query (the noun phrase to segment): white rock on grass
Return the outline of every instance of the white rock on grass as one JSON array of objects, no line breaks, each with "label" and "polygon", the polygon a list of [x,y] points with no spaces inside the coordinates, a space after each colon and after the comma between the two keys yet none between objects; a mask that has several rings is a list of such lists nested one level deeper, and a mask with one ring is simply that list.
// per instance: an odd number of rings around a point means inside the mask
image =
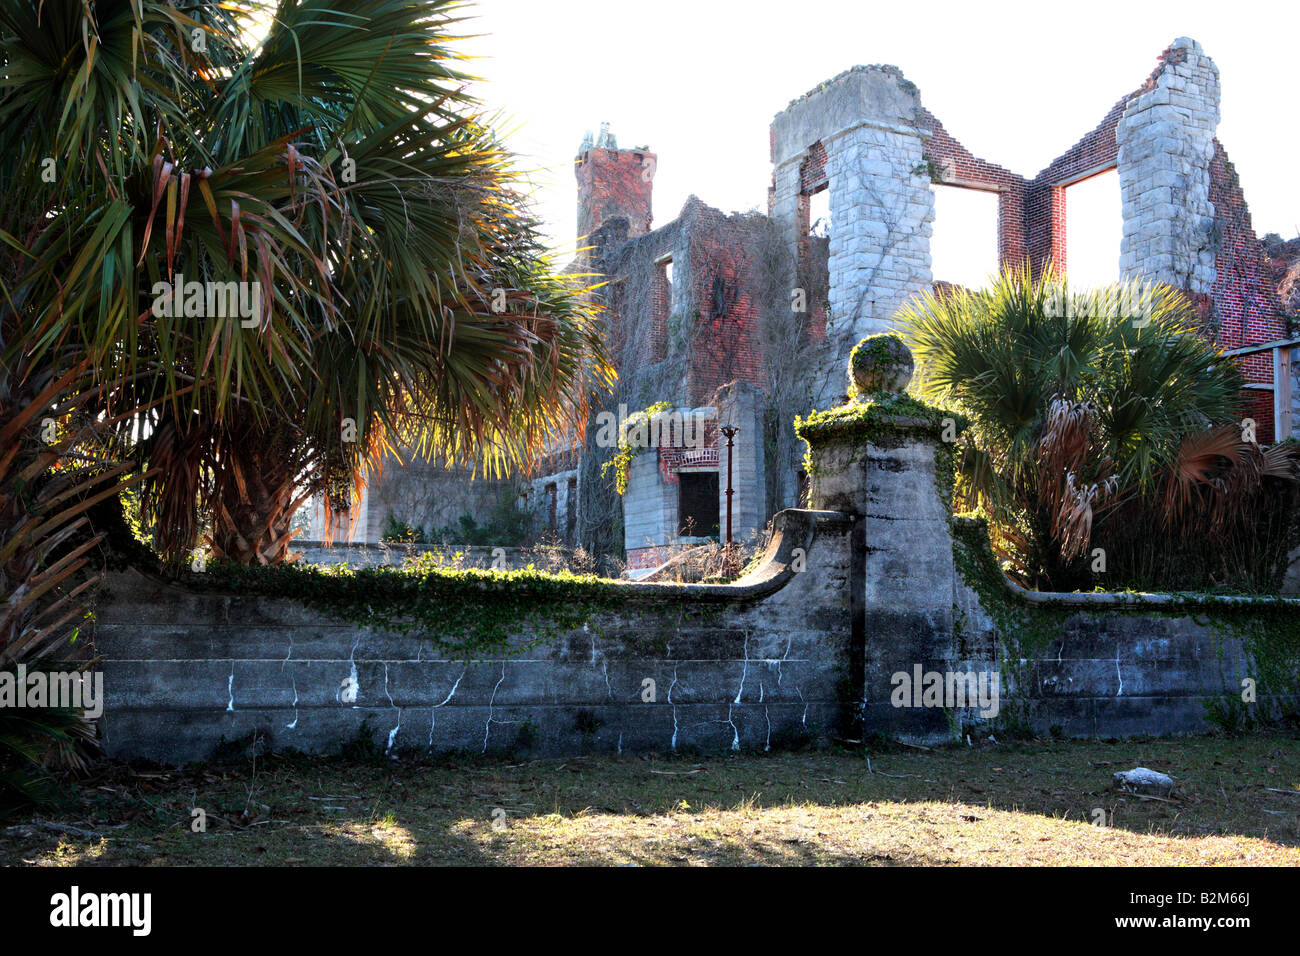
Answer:
[{"label": "white rock on grass", "polygon": [[1117,772],[1113,775],[1112,786],[1116,789],[1142,794],[1162,796],[1169,796],[1174,790],[1176,785],[1174,779],[1167,775],[1147,768],[1140,767],[1129,771]]}]

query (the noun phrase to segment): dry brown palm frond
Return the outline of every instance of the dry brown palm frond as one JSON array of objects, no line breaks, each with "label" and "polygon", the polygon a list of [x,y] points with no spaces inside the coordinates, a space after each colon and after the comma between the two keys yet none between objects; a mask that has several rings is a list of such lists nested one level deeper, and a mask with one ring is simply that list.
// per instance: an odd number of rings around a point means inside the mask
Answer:
[{"label": "dry brown palm frond", "polygon": [[1073,494],[1067,490],[1067,476],[1085,473],[1089,470],[1089,458],[1093,451],[1096,408],[1092,403],[1070,401],[1058,395],[1052,399],[1038,445],[1038,479],[1045,506],[1054,514],[1068,507]]},{"label": "dry brown palm frond", "polygon": [[[1194,433],[1183,440],[1177,457],[1168,470],[1161,504],[1164,527],[1185,522],[1190,515],[1215,501],[1221,501],[1230,493],[1224,478],[1232,469],[1232,465],[1250,454],[1250,446],[1242,442],[1240,428],[1229,424]],[[1215,504],[1212,509],[1219,514],[1223,509]]]},{"label": "dry brown palm frond", "polygon": [[210,460],[206,453],[212,442],[211,422],[198,421],[182,425],[169,415],[157,423],[147,442],[149,463],[154,474],[141,487],[141,511],[148,515],[155,530],[155,547],[162,553],[177,559],[196,547],[200,529],[195,503],[203,500],[204,479]]},{"label": "dry brown palm frond", "polygon": [[[102,406],[103,391],[80,364],[63,373],[32,368],[26,355],[0,367],[0,437],[5,438],[0,463],[0,668],[22,664],[33,670],[50,667],[85,669],[95,663],[84,661],[83,641],[72,647],[68,640],[87,613],[87,598],[101,578],[90,560],[105,536],[94,532],[87,515],[96,504],[138,482],[143,476],[130,476],[128,464],[116,462],[106,451],[114,419],[87,410]],[[22,727],[8,733],[32,745],[32,759],[45,766],[84,771],[96,734],[94,723],[80,713],[43,712],[28,714]]]},{"label": "dry brown palm frond", "polygon": [[1040,443],[1042,450],[1057,457],[1072,461],[1076,461],[1086,454],[1091,445],[1092,434],[1097,408],[1092,402],[1070,401],[1058,395],[1051,400]]},{"label": "dry brown palm frond", "polygon": [[1095,510],[1116,497],[1119,482],[1113,473],[1113,463],[1107,456],[1097,460],[1095,437],[1097,408],[1091,401],[1072,401],[1058,395],[1051,400],[1039,444],[1039,492],[1044,505],[1053,517],[1052,534],[1063,559],[1067,561],[1083,554],[1090,544]]},{"label": "dry brown palm frond", "polygon": [[1090,547],[1094,515],[1094,509],[1112,499],[1118,491],[1118,477],[1111,475],[1099,481],[1084,485],[1076,484],[1074,473],[1068,473],[1065,482],[1065,494],[1056,516],[1053,532],[1060,545],[1061,557],[1067,561],[1083,555]]},{"label": "dry brown palm frond", "polygon": [[1300,479],[1298,472],[1300,465],[1300,444],[1292,441],[1283,441],[1261,450],[1261,477],[1268,477],[1294,481]]}]

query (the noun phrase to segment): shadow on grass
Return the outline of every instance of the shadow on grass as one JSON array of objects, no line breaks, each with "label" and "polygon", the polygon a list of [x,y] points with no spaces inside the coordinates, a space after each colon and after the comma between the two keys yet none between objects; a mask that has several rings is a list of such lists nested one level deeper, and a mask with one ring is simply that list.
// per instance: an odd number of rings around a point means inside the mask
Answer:
[{"label": "shadow on grass", "polygon": [[[694,759],[651,754],[515,761],[462,756],[402,761],[270,755],[179,770],[110,764],[69,792],[69,804],[56,816],[17,821],[0,840],[0,861],[6,864],[407,865],[808,865],[1004,865],[1214,863],[1300,864],[1300,749],[1294,734],[1263,734],[1242,738],[1207,737],[1116,741],[1017,742],[969,749],[780,752]],[[1139,765],[1170,773],[1180,784],[1173,801],[1145,800],[1109,789],[1112,773]],[[208,831],[193,832],[194,808],[203,809]]]}]

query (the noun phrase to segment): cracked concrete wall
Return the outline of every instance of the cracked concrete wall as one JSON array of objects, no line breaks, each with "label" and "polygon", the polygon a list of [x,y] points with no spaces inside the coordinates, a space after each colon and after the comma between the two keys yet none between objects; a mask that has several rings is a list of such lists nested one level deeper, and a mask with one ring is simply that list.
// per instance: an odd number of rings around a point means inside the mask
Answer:
[{"label": "cracked concrete wall", "polygon": [[1154,88],[1141,93],[1129,102],[1116,128],[1117,164],[1122,192],[1124,221],[1120,268],[1123,275],[1148,278],[1196,293],[1210,292],[1216,277],[1213,239],[1215,210],[1210,200],[1210,165],[1214,157],[1220,93],[1218,69],[1195,41],[1181,37],[1170,47],[1155,78]]},{"label": "cracked concrete wall", "polygon": [[[726,602],[716,617],[642,586],[619,612],[595,614],[586,625],[532,648],[468,663],[437,654],[426,638],[363,629],[284,599],[196,592],[127,571],[110,576],[108,598],[98,610],[95,640],[105,678],[104,746],[111,756],[179,763],[210,758],[219,744],[261,734],[270,748],[332,753],[366,729],[373,741],[387,751],[560,754],[577,752],[762,750],[795,739],[838,734],[843,663],[848,653],[848,524],[830,517],[807,549],[810,566],[768,597]],[[655,701],[642,700],[646,679],[654,681]],[[522,630],[513,643],[522,646],[530,635]]]},{"label": "cracked concrete wall", "polygon": [[[843,510],[784,511],[761,585],[701,586],[628,585],[619,610],[594,612],[584,625],[529,647],[540,625],[521,625],[508,651],[469,662],[438,653],[428,638],[362,628],[285,599],[199,592],[129,571],[111,575],[93,635],[105,685],[104,746],[111,756],[181,763],[211,757],[221,744],[259,734],[270,748],[330,753],[363,734],[385,751],[556,754],[587,752],[764,750],[787,742],[878,733],[928,745],[988,724],[975,707],[895,707],[895,675],[916,670],[999,673],[1002,718],[1023,720],[1041,734],[1055,727],[1068,736],[1159,735],[1207,730],[1203,701],[1233,692],[1251,671],[1243,647],[1195,618],[1110,608],[1084,609],[1066,619],[1059,634],[1019,661],[956,564],[950,520],[935,484],[935,444],[911,439],[892,447],[843,442],[815,449],[812,503]],[[784,538],[791,524],[813,529],[804,539]],[[651,680],[655,699],[642,698]]]}]

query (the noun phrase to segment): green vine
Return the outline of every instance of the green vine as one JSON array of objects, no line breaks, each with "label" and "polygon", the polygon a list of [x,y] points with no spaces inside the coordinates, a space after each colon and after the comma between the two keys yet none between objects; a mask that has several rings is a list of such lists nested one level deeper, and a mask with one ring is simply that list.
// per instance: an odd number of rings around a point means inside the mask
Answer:
[{"label": "green vine", "polygon": [[621,496],[626,493],[631,462],[639,451],[649,447],[649,428],[643,428],[643,438],[638,440],[635,435],[629,437],[629,432],[635,430],[639,426],[648,426],[654,416],[671,408],[671,403],[662,401],[629,415],[620,427],[617,449],[613,457],[601,466],[601,476],[605,478],[612,467],[615,472],[617,493]]},{"label": "green vine", "polygon": [[[1211,628],[1219,640],[1239,639],[1250,662],[1259,695],[1294,699],[1300,691],[1300,616],[1294,606],[1277,597],[1264,597],[1249,603],[1231,601],[1224,596],[1201,594],[1178,594],[1173,604],[1137,601],[1129,606],[1106,606],[1105,613],[1192,619]],[[959,516],[953,520],[953,552],[956,569],[975,593],[996,627],[1005,665],[1019,686],[1024,686],[1025,668],[1055,640],[1064,635],[1067,622],[1073,617],[1095,613],[1084,607],[1051,602],[1030,604],[1010,592],[990,547],[986,522],[981,518]],[[1241,688],[1224,688],[1236,694]]]},{"label": "green vine", "polygon": [[957,441],[970,422],[965,416],[929,405],[907,394],[876,393],[864,396],[858,401],[832,409],[812,412],[806,418],[795,417],[795,434],[806,442],[805,469],[809,477],[816,478],[825,474],[819,449],[831,443],[860,449],[869,444],[879,448],[897,448],[913,437],[927,438],[934,446],[936,479],[943,504],[951,511],[955,478]]},{"label": "green vine", "polygon": [[544,572],[531,567],[515,571],[455,570],[439,566],[434,555],[424,555],[400,567],[381,566],[350,570],[346,565],[321,566],[288,564],[257,567],[212,562],[203,573],[184,572],[178,582],[194,590],[290,600],[363,627],[401,634],[416,634],[452,657],[469,660],[488,656],[515,656],[577,629],[590,629],[603,638],[597,617],[603,613],[635,611],[638,625],[619,637],[633,652],[659,654],[687,628],[718,627],[729,602],[702,602],[686,594],[665,598],[660,590],[651,598],[635,593],[628,585],[595,576]]},{"label": "green vine", "polygon": [[[549,573],[530,568],[516,571],[495,572],[476,569],[454,570],[438,567],[432,556],[424,555],[403,567],[349,568],[345,565],[323,566],[284,564],[262,567],[247,567],[226,563],[210,564],[203,573],[185,574],[183,582],[194,589],[289,599],[361,626],[402,634],[418,633],[440,649],[467,658],[487,652],[515,655],[586,623],[594,612],[619,606],[627,593],[612,581],[565,572]],[[531,641],[512,642],[521,632],[531,632]]]}]

